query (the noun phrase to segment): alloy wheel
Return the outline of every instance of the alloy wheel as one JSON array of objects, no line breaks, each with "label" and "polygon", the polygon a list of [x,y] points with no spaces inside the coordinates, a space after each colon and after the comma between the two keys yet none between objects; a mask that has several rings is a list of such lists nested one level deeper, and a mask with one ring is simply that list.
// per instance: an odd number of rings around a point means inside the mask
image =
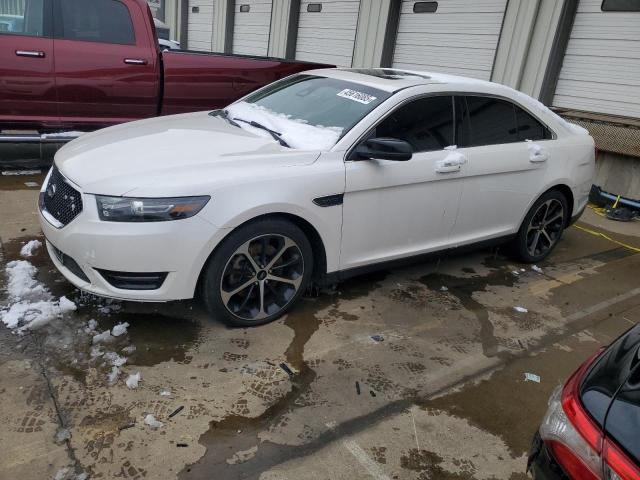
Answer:
[{"label": "alloy wheel", "polygon": [[291,302],[301,286],[304,274],[304,260],[299,246],[289,237],[276,234],[269,234],[256,237],[243,244],[236,250],[227,263],[223,272],[220,287],[221,300],[229,312],[243,320],[258,321],[277,314]]},{"label": "alloy wheel", "polygon": [[528,253],[533,257],[543,256],[547,252],[556,244],[560,237],[564,227],[565,221],[564,205],[558,200],[553,198],[546,201],[540,205],[532,217],[527,229],[526,242]]}]

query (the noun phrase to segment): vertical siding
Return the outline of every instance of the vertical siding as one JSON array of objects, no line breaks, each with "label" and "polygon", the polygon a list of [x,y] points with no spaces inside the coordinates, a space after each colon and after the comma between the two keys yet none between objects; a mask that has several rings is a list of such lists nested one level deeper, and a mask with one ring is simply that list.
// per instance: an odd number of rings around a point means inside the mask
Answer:
[{"label": "vertical siding", "polygon": [[[303,0],[301,4],[296,49],[296,59],[308,61],[323,62],[347,67],[351,67],[357,26],[360,0],[336,0],[319,2],[315,1]],[[307,12],[308,3],[322,3],[322,11],[317,13]]]},{"label": "vertical siding", "polygon": [[23,15],[25,7],[25,0],[0,0],[0,14],[11,15]]},{"label": "vertical siding", "polygon": [[286,54],[287,44],[287,38],[289,23],[291,4],[291,0],[272,0],[272,9],[270,33],[268,55],[270,56],[284,58]]},{"label": "vertical siding", "polygon": [[[212,43],[214,12],[214,4],[215,0],[189,0],[188,29],[188,49],[193,50],[212,51]],[[192,13],[192,7],[199,7],[199,13]]]},{"label": "vertical siding", "polygon": [[580,0],[573,28],[561,70],[553,102],[554,106],[600,113],[640,118],[640,12],[601,12],[601,0]]},{"label": "vertical siding", "polygon": [[[268,50],[271,20],[272,0],[236,0],[235,5],[235,23],[233,33],[233,53],[251,55],[258,55],[263,56],[267,55]],[[241,5],[249,5],[250,12],[240,12]]]},{"label": "vertical siding", "polygon": [[463,75],[486,80],[490,79],[495,53],[498,43],[503,19],[506,8],[506,0],[440,0],[436,13],[413,13],[414,0],[403,0],[393,61],[393,66],[397,68],[428,70]]},{"label": "vertical siding", "polygon": [[389,13],[391,0],[367,0],[361,3],[358,19],[357,30],[352,66],[360,68],[377,67],[381,67],[382,54],[385,38],[386,29],[389,18]]}]

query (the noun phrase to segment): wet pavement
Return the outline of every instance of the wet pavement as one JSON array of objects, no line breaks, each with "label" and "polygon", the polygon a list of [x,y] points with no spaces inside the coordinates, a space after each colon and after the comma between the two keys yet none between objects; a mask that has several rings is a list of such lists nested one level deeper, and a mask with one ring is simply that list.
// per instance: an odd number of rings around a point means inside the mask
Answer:
[{"label": "wet pavement", "polygon": [[[79,293],[56,272],[42,247],[29,260],[38,270],[37,278],[56,298],[66,296],[79,307],[37,329],[19,332],[0,326],[0,451],[0,478],[58,478],[193,479],[514,479],[525,478],[526,451],[546,407],[546,398],[586,357],[640,320],[640,254],[619,244],[640,247],[640,223],[602,237],[573,226],[540,272],[511,261],[496,250],[484,250],[354,279],[307,298],[283,320],[254,329],[230,329],[208,316],[197,301],[151,304],[108,301]],[[4,287],[6,263],[20,258],[21,246],[39,236],[35,213],[37,189],[23,184],[28,181],[42,182],[42,175],[27,179],[0,178],[0,288]],[[127,333],[95,344],[93,337],[126,321]],[[581,222],[579,226],[604,233],[608,220],[598,218],[597,226]],[[124,381],[137,372],[142,376],[138,388],[129,390]],[[164,425],[155,429],[143,422],[148,413]],[[541,375],[541,383],[523,381],[525,372]],[[116,378],[109,378],[114,366],[126,358]],[[0,305],[7,304],[0,291]]]}]

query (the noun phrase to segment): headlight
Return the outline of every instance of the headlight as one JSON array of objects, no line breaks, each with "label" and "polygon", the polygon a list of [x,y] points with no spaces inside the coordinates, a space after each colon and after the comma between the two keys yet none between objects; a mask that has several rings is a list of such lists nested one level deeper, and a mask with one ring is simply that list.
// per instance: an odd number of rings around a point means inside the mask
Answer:
[{"label": "headlight", "polygon": [[125,222],[151,222],[177,220],[188,218],[198,213],[206,204],[210,200],[210,196],[166,198],[137,198],[96,196],[97,206],[100,219],[104,221]]}]

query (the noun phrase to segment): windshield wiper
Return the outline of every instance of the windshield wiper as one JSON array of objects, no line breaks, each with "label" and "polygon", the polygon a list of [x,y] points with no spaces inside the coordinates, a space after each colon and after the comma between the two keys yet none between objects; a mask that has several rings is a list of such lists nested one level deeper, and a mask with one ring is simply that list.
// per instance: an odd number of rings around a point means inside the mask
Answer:
[{"label": "windshield wiper", "polygon": [[237,118],[233,119],[229,118],[230,121],[242,122],[259,129],[266,131],[271,134],[271,136],[283,146],[289,148],[291,148],[285,140],[281,138],[282,134],[267,127],[255,121],[248,121],[243,119]]},{"label": "windshield wiper", "polygon": [[227,111],[222,109],[218,109],[220,110],[215,110],[209,113],[210,116],[217,116],[222,118],[229,122],[232,125],[240,128],[240,125],[230,117]]}]

